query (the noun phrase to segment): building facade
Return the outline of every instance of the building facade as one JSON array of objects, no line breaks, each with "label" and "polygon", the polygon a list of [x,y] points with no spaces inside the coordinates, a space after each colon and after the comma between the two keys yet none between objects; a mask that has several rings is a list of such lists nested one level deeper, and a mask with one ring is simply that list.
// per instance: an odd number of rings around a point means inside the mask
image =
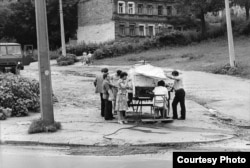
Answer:
[{"label": "building facade", "polygon": [[78,43],[83,41],[87,43],[94,42],[98,43],[121,38],[126,37],[141,37],[154,36],[158,33],[165,29],[170,31],[174,29],[182,30],[184,26],[180,25],[172,25],[173,20],[185,17],[178,10],[175,0],[81,0],[78,6],[78,32],[77,30]]}]

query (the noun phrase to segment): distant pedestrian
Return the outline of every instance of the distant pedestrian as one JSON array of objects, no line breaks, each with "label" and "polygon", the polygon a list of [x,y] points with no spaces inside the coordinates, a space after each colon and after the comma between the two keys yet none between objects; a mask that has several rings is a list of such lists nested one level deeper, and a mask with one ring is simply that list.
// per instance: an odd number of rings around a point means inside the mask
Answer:
[{"label": "distant pedestrian", "polygon": [[86,51],[85,53],[84,51],[81,59],[81,62],[82,64],[87,62],[85,61],[87,56],[87,55]]},{"label": "distant pedestrian", "polygon": [[103,98],[105,103],[104,116],[105,120],[111,120],[115,118],[113,118],[112,109],[112,100],[110,99],[111,95],[113,95],[112,91],[111,87],[112,88],[110,81],[110,77],[109,74],[105,73],[104,75],[103,73],[103,85],[102,83],[103,91]]},{"label": "distant pedestrian", "polygon": [[107,74],[108,73],[108,69],[106,68],[104,68],[101,70],[102,74],[97,75],[95,81],[94,80],[94,85],[96,88],[95,92],[100,94],[101,104],[101,116],[104,117],[104,110],[105,106],[103,96],[103,86],[102,88],[103,80],[103,74]]},{"label": "distant pedestrian", "polygon": [[[172,76],[167,75],[167,77],[175,81],[173,87],[175,92],[175,96],[173,101],[172,103],[173,115],[173,119],[185,120],[186,116],[185,98],[185,91],[183,85],[183,79],[180,75],[178,71],[173,71],[172,74]],[[178,103],[180,103],[181,109],[181,117],[179,118],[178,119],[177,108]]]},{"label": "distant pedestrian", "polygon": [[88,65],[92,64],[92,56],[91,52],[88,52],[86,63]]}]

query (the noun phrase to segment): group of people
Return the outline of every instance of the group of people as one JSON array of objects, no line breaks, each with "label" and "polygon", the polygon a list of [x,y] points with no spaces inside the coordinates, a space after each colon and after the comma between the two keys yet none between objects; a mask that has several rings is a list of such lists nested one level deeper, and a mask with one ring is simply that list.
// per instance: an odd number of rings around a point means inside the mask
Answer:
[{"label": "group of people", "polygon": [[86,64],[89,65],[93,63],[93,61],[92,56],[93,56],[90,51],[88,52],[83,52],[83,56],[82,57],[81,62]]},{"label": "group of people", "polygon": [[126,72],[122,72],[121,70],[117,70],[116,74],[110,76],[106,67],[101,70],[102,74],[101,75],[97,75],[96,79],[94,82],[94,84],[96,88],[96,93],[100,93],[101,105],[101,116],[106,120],[112,120],[114,119],[113,114],[117,114],[118,116],[118,123],[123,124],[128,122],[125,118],[126,112],[128,108],[128,96],[127,98],[128,90],[132,90],[131,84],[128,84],[132,81],[129,79],[127,79],[128,75]]},{"label": "group of people", "polygon": [[[95,92],[100,94],[101,106],[101,116],[106,120],[113,120],[116,113],[118,116],[118,123],[121,124],[127,123],[126,116],[126,112],[128,108],[129,104],[133,97],[132,92],[132,86],[131,79],[128,79],[128,74],[118,69],[114,75],[110,75],[108,68],[103,68],[100,75],[97,75],[94,84],[96,89]],[[178,71],[173,71],[171,75],[167,75],[167,77],[175,81],[174,82],[173,88],[175,92],[175,96],[172,103],[173,115],[173,119],[185,120],[186,116],[185,99],[185,92],[183,86],[183,81],[181,76],[180,76]],[[153,90],[154,94],[164,94],[168,97],[168,91],[164,81],[159,81],[157,87]],[[178,119],[177,106],[180,102],[181,110],[181,117]],[[159,110],[163,117],[163,111]]]}]

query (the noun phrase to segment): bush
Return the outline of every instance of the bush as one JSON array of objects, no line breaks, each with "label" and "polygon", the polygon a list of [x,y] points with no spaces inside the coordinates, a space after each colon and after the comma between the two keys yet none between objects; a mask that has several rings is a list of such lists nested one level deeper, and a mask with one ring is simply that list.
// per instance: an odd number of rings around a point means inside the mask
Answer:
[{"label": "bush", "polygon": [[54,122],[54,124],[48,124],[41,119],[37,120],[36,120],[32,122],[29,128],[28,133],[31,134],[37,133],[48,132],[55,132],[60,129],[61,129],[61,123],[57,122]]},{"label": "bush", "polygon": [[250,35],[250,20],[246,21],[245,21],[239,24],[234,27],[234,31],[240,35]]},{"label": "bush", "polygon": [[67,53],[69,53],[73,54],[77,56],[82,56],[83,52],[89,52],[89,51],[93,53],[95,51],[99,48],[101,48],[99,47],[103,44],[99,44],[93,43],[87,44],[83,42],[77,45],[67,45],[66,48]]},{"label": "bush", "polygon": [[[49,51],[49,55],[51,60],[55,60],[55,59],[59,58],[60,54],[58,50],[54,51]],[[35,50],[34,49],[33,56],[34,61],[38,61],[38,52],[39,51]]]},{"label": "bush", "polygon": [[[142,38],[138,37],[130,38],[122,38],[115,41],[111,41],[104,43],[98,44],[92,43],[88,45],[84,43],[73,46],[67,46],[67,52],[77,55],[82,55],[83,52],[94,51],[93,55],[95,59],[101,59],[111,57],[115,57],[123,55],[130,53],[145,51],[153,48],[157,48],[166,46],[187,45],[193,42],[200,42],[203,38],[200,32],[196,32],[195,30],[188,30],[190,31],[179,32],[181,31],[166,32],[158,34],[156,37],[150,38]],[[207,38],[216,38],[224,35],[225,30],[225,26],[220,26],[214,27],[210,26],[207,34]],[[57,59],[60,60],[60,65],[69,65],[74,63],[72,59],[68,58],[61,58]]]},{"label": "bush", "polygon": [[210,38],[217,38],[223,36],[224,36],[227,31],[225,26],[221,25],[222,26],[216,26],[210,27],[210,28],[207,33],[207,37]]},{"label": "bush", "polygon": [[230,64],[226,64],[226,65],[219,67],[214,70],[213,69],[213,73],[218,74],[235,75],[238,75],[242,73],[243,69],[241,66],[237,65],[235,66],[237,67],[231,67]]},{"label": "bush", "polygon": [[0,74],[0,96],[1,94],[0,101],[0,107],[7,109],[7,108],[11,109],[11,116],[27,116],[29,111],[36,112],[38,112],[40,107],[39,96],[39,85],[38,81],[19,77],[14,75],[10,73],[6,74]]},{"label": "bush", "polygon": [[79,61],[76,56],[77,55],[72,54],[68,54],[65,56],[60,56],[57,60],[57,64],[60,66],[65,66],[74,64],[74,63]]}]

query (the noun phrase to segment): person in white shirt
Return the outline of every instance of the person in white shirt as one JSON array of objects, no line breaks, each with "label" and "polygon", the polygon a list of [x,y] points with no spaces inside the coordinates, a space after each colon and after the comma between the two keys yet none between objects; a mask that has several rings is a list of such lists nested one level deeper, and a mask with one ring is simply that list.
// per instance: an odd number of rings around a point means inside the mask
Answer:
[{"label": "person in white shirt", "polygon": [[[155,96],[154,99],[154,106],[158,107],[157,108],[156,111],[157,117],[159,114],[159,110],[161,114],[161,118],[162,117],[166,116],[164,114],[167,104],[168,94],[169,93],[167,88],[165,86],[165,82],[163,81],[159,81],[157,85],[158,85],[158,86],[154,88],[153,92]],[[165,97],[165,100],[164,99]],[[164,103],[165,102],[165,105]]]},{"label": "person in white shirt", "polygon": [[173,71],[172,74],[172,76],[167,75],[167,77],[175,81],[173,87],[175,91],[175,96],[172,103],[173,115],[173,119],[178,119],[177,108],[178,103],[180,102],[181,110],[181,118],[180,116],[179,120],[185,120],[186,116],[185,98],[185,91],[183,85],[183,78],[180,76],[178,71]]}]

